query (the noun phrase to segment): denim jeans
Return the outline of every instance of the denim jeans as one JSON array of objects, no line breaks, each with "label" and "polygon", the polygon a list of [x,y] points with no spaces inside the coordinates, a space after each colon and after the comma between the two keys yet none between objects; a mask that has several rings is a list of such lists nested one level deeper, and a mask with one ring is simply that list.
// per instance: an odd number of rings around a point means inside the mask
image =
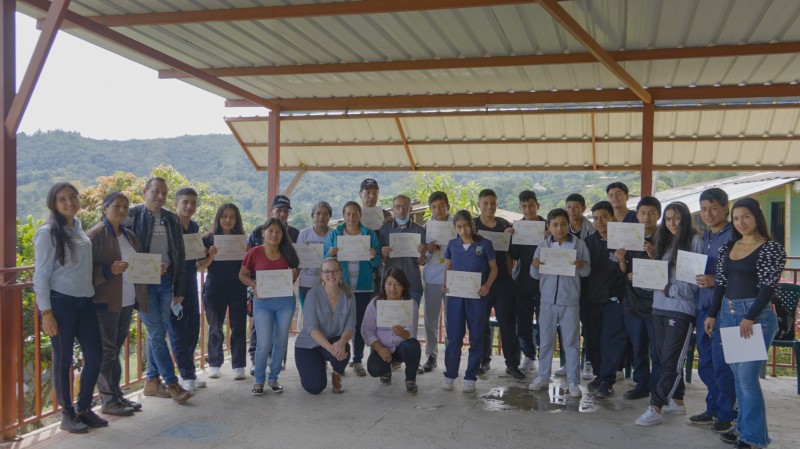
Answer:
[{"label": "denim jeans", "polygon": [[[327,386],[327,377],[326,362],[330,363],[332,370],[339,374],[343,374],[349,361],[350,347],[349,342],[345,346],[345,351],[349,356],[343,360],[339,360],[332,356],[330,352],[319,345],[311,349],[295,347],[295,361],[298,373],[303,389],[312,394],[320,394]],[[329,339],[329,343],[334,343],[340,340],[339,336]]]},{"label": "denim jeans", "polygon": [[721,340],[717,323],[711,337],[703,331],[704,322],[708,315],[708,309],[696,309],[696,320],[698,332],[696,332],[696,346],[699,356],[698,373],[702,381],[707,387],[708,392],[706,396],[706,411],[712,414],[720,421],[733,421],[737,417],[734,409],[735,399],[735,389],[733,375],[729,367],[725,362],[721,344]]},{"label": "denim jeans", "polygon": [[167,386],[177,382],[177,378],[172,359],[166,340],[166,334],[170,320],[171,308],[173,297],[172,275],[163,275],[159,285],[148,285],[147,289],[148,295],[148,311],[144,313],[140,312],[140,316],[147,329],[148,335],[147,343],[148,353],[148,364],[147,379],[151,380],[160,377]]},{"label": "denim jeans", "polygon": [[415,381],[421,356],[421,346],[419,342],[416,338],[410,338],[400,343],[392,354],[392,358],[391,362],[385,362],[376,350],[372,349],[367,361],[367,370],[372,377],[379,377],[387,374],[391,374],[393,363],[401,362],[405,362],[405,381]]},{"label": "denim jeans", "polygon": [[191,260],[186,262],[185,272],[186,286],[182,308],[182,318],[170,313],[170,323],[168,329],[169,340],[180,375],[184,380],[191,380],[196,379],[195,352],[199,338],[200,321],[197,273],[195,266],[196,260]]},{"label": "denim jeans", "polygon": [[276,298],[258,299],[253,300],[253,314],[254,324],[258,338],[255,356],[254,365],[256,384],[266,384],[266,364],[268,356],[271,351],[272,357],[270,366],[269,381],[276,381],[281,370],[284,357],[287,351],[290,325],[295,311],[295,300],[294,296]]},{"label": "denim jeans", "polygon": [[[740,441],[765,449],[771,441],[768,435],[765,404],[763,393],[760,386],[760,374],[767,361],[752,361],[746,362],[729,364],[734,376],[736,395],[739,407],[737,426]],[[732,300],[725,298],[719,316],[719,327],[725,327],[738,326],[756,299]],[[762,327],[765,347],[769,349],[777,330],[777,316],[768,304],[758,316],[754,324]]]}]

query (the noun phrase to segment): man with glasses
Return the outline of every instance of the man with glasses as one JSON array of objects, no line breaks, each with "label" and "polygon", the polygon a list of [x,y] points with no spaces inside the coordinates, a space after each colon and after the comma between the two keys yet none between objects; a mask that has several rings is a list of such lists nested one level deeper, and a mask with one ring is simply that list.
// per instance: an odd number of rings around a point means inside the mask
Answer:
[{"label": "man with glasses", "polygon": [[[393,198],[392,207],[394,219],[384,224],[377,233],[380,242],[384,273],[394,267],[401,269],[407,275],[410,285],[409,294],[419,305],[423,292],[422,279],[419,266],[424,264],[426,260],[425,229],[420,225],[411,220],[410,214],[411,202],[410,198],[404,195],[399,195]],[[417,246],[417,257],[392,257],[391,234],[407,234],[413,233],[420,235],[420,242]]]}]

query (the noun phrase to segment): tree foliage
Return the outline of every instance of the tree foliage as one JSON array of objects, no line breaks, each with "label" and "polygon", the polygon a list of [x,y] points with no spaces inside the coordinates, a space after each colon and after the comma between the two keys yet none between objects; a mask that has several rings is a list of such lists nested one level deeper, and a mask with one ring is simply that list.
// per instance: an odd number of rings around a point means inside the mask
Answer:
[{"label": "tree foliage", "polygon": [[[423,172],[413,175],[408,182],[406,189],[399,193],[403,194],[426,204],[429,196],[434,192],[441,191],[447,193],[450,204],[450,208],[449,212],[452,214],[460,210],[465,209],[474,214],[477,210],[478,195],[480,188],[475,181],[470,181],[465,184],[461,184],[455,181],[452,175],[443,173],[433,172]],[[425,219],[430,218],[430,210],[426,210]],[[384,198],[382,202],[388,201],[391,202],[391,198]]]}]

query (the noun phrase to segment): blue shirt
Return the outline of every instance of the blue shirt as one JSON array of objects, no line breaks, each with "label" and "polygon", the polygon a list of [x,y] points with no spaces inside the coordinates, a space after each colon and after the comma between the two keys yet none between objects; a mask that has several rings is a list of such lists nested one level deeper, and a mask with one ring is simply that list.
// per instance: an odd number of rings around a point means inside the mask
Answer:
[{"label": "blue shirt", "polygon": [[487,281],[490,270],[488,261],[495,260],[495,253],[491,241],[484,238],[474,242],[465,250],[460,235],[456,238],[449,241],[444,255],[445,259],[451,261],[451,270],[456,271],[479,272],[482,274],[481,279],[481,285]]},{"label": "blue shirt", "polygon": [[34,284],[34,289],[39,310],[48,310],[52,309],[51,300],[51,290],[67,295],[77,297],[91,297],[95,294],[92,277],[93,269],[93,260],[91,239],[82,231],[80,220],[74,219],[74,228],[67,228],[67,232],[74,245],[75,253],[71,253],[67,246],[63,265],[56,259],[56,249],[51,236],[51,228],[49,224],[45,224],[36,231],[34,238],[35,261]]},{"label": "blue shirt", "polygon": [[[713,233],[708,229],[703,236],[702,243],[702,253],[708,256],[705,272],[707,274],[715,275],[718,258],[718,253],[721,247],[732,240],[733,240],[732,225],[728,222],[720,231]],[[696,299],[696,304],[697,310],[708,310],[713,300],[714,294],[714,288],[698,288]]]}]

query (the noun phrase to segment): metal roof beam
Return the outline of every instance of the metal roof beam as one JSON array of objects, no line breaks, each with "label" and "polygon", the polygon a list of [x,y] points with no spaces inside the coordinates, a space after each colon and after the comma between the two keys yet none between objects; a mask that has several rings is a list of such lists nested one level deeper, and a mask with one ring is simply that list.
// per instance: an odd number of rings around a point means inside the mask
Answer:
[{"label": "metal roof beam", "polygon": [[[429,166],[419,167],[418,171],[457,172],[513,172],[522,171],[526,172],[539,171],[596,171],[587,163],[582,165],[540,166],[534,165],[505,167],[493,166]],[[711,166],[675,165],[654,165],[654,171],[752,171],[756,172],[771,171],[796,171],[796,166],[789,167],[785,166],[767,165],[725,166],[719,165]],[[351,167],[329,166],[285,166],[280,169],[287,171],[297,171],[301,170],[314,171],[372,172],[409,171],[407,166],[388,167],[374,166],[355,166]],[[626,165],[616,166],[599,166],[598,171],[616,171],[633,172],[642,170],[640,165]],[[257,171],[266,171],[266,167],[259,167]]]},{"label": "metal roof beam", "polygon": [[568,12],[553,0],[537,0],[537,3],[557,22],[580,43],[603,65],[610,71],[640,99],[643,103],[648,104],[653,102],[650,93],[621,66],[613,58],[587,31],[582,28]]},{"label": "metal roof beam", "polygon": [[412,171],[416,171],[416,165],[412,154],[409,145],[405,132],[402,125],[400,117],[395,117],[396,126],[397,126],[400,137],[409,161],[410,166]]}]

